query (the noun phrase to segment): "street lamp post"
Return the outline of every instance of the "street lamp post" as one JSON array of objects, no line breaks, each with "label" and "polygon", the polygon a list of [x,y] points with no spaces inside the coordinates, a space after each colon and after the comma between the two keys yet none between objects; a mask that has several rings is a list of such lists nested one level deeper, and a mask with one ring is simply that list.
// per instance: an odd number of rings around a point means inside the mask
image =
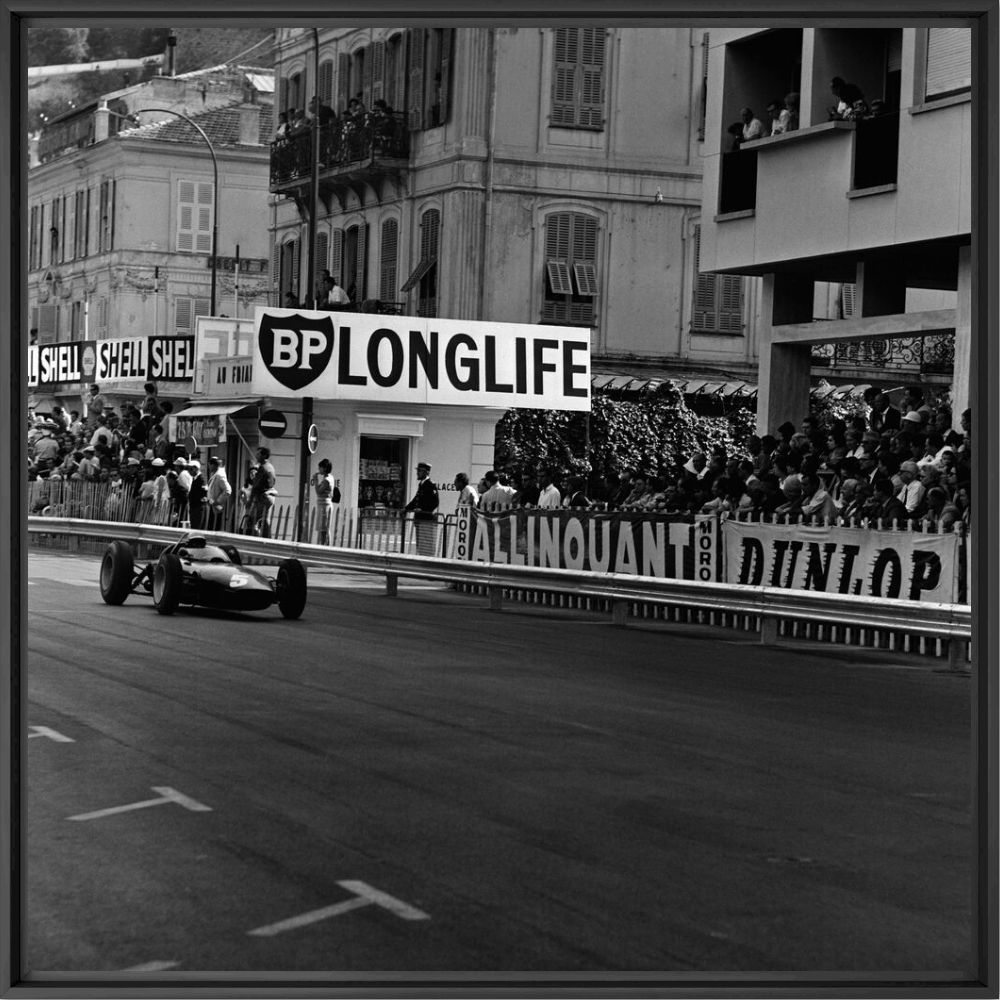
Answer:
[{"label": "street lamp post", "polygon": [[202,128],[188,116],[172,109],[151,107],[139,109],[129,115],[122,115],[107,108],[103,109],[107,114],[138,124],[136,117],[139,113],[148,112],[164,113],[173,115],[185,121],[195,129],[204,141],[211,155],[213,168],[213,224],[211,258],[211,299],[210,312],[213,318],[216,314],[217,297],[218,219],[219,191],[217,158],[213,145]]}]

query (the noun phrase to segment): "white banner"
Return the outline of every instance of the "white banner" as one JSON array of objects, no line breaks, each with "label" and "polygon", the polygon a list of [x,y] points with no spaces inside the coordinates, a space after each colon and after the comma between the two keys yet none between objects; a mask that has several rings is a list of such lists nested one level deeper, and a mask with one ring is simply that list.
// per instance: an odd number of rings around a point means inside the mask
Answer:
[{"label": "white banner", "polygon": [[590,330],[578,328],[257,307],[252,392],[269,396],[314,396],[319,398],[590,411]]},{"label": "white banner", "polygon": [[959,536],[952,533],[942,534],[818,526],[745,523],[728,520],[723,523],[723,542],[725,554],[725,582],[953,604],[958,598]]}]

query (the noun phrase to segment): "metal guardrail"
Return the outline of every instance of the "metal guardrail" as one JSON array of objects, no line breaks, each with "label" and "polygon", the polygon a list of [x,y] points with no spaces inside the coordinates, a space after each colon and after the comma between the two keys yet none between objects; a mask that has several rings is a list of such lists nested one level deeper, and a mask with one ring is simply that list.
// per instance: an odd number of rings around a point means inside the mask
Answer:
[{"label": "metal guardrail", "polygon": [[[951,667],[956,670],[971,636],[971,606],[791,590],[772,587],[644,577],[586,571],[484,563],[398,553],[339,548],[224,533],[203,532],[213,542],[236,545],[243,555],[274,561],[294,557],[309,565],[385,575],[387,594],[396,596],[399,577],[481,586],[487,588],[491,609],[500,610],[505,589],[553,590],[610,602],[614,624],[626,625],[632,604],[665,604],[704,611],[750,616],[759,620],[762,644],[777,644],[780,621],[821,623],[926,636],[947,642]],[[180,528],[59,518],[28,517],[29,533],[126,540],[139,545],[168,545],[186,533]]]}]

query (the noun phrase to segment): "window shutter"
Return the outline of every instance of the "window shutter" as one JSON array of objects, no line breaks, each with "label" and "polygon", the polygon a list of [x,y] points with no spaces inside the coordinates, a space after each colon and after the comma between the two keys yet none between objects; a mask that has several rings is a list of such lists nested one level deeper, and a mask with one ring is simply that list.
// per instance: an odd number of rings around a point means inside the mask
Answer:
[{"label": "window shutter", "polygon": [[574,101],[576,72],[579,44],[578,38],[580,29],[574,28],[555,28],[553,78],[550,123],[554,125],[575,125],[575,106]]},{"label": "window shutter", "polygon": [[288,79],[282,76],[278,80],[278,112],[288,111]]},{"label": "window shutter", "polygon": [[116,196],[116,187],[117,181],[110,181],[109,208],[110,219],[109,223],[108,250],[114,249],[115,226]]},{"label": "window shutter", "polygon": [[77,199],[75,196],[66,217],[66,233],[67,237],[66,242],[68,246],[69,258],[71,260],[75,259],[76,255],[75,251],[76,247],[76,228],[75,224],[76,216],[75,212]]},{"label": "window shutter", "polygon": [[319,101],[328,105],[332,105],[333,101],[333,62],[330,60],[326,60],[319,65],[319,82],[318,89]]},{"label": "window shutter", "polygon": [[192,299],[179,297],[175,301],[175,330],[179,333],[185,333],[191,331],[192,319]]},{"label": "window shutter", "polygon": [[361,86],[362,92],[362,102],[367,110],[371,110],[374,61],[370,47],[358,53],[363,59]]},{"label": "window shutter", "polygon": [[271,285],[273,290],[278,291],[280,284],[280,246],[275,233],[271,233]]},{"label": "window shutter", "polygon": [[443,124],[449,120],[451,107],[451,88],[450,83],[455,34],[454,28],[446,28],[441,31],[439,70],[441,78],[440,83],[440,92],[439,119],[438,124]]},{"label": "window shutter", "polygon": [[842,318],[850,318],[854,316],[855,312],[855,301],[856,285],[853,283],[844,283],[841,287],[841,312]]},{"label": "window shutter", "polygon": [[580,71],[581,83],[577,124],[586,127],[601,127],[604,122],[604,71],[606,32],[604,28],[577,29],[582,32],[581,61]]},{"label": "window shutter", "polygon": [[571,295],[573,294],[568,263],[562,260],[548,260],[547,265],[547,271],[549,280],[553,293]]},{"label": "window shutter", "polygon": [[85,205],[85,224],[83,240],[83,257],[89,256],[90,240],[91,204],[91,190],[88,186],[86,190]]},{"label": "window shutter", "polygon": [[[177,247],[178,252],[193,252],[195,248],[196,211],[195,204],[196,187],[194,182],[181,180],[178,185]],[[106,193],[102,188],[102,203]],[[102,204],[102,213],[106,208]]]},{"label": "window shutter", "polygon": [[343,240],[344,234],[342,229],[334,229],[331,234],[331,260],[330,267],[331,273],[338,284],[343,285]]},{"label": "window shutter", "polygon": [[358,226],[356,269],[356,300],[360,302],[367,298],[367,240],[369,224],[365,222]]},{"label": "window shutter", "polygon": [[391,97],[391,104],[394,111],[402,111],[406,106],[406,97],[407,77],[405,60],[407,35],[402,33],[395,36],[390,42],[394,51],[395,90]]},{"label": "window shutter", "polygon": [[314,267],[314,287],[318,296],[320,292],[319,285],[323,275],[323,271],[328,269],[329,239],[329,234],[325,231],[318,231],[316,234],[315,248],[316,256]]},{"label": "window shutter", "polygon": [[294,291],[296,298],[299,298],[300,279],[301,273],[300,262],[301,240],[295,239],[292,243],[291,287]]},{"label": "window shutter", "polygon": [[408,31],[408,126],[412,131],[424,128],[424,59],[426,28],[415,28]]},{"label": "window shutter", "polygon": [[596,219],[577,214],[570,217],[573,229],[572,249],[572,257],[574,261],[592,261],[596,259],[596,246],[597,228]]},{"label": "window shutter", "polygon": [[338,58],[338,73],[337,98],[340,112],[346,111],[348,102],[351,96],[350,91],[350,56],[345,53],[341,53]]},{"label": "window shutter", "polygon": [[67,199],[65,195],[63,195],[60,200],[59,248],[59,258],[60,262],[66,262],[67,238]]},{"label": "window shutter", "polygon": [[[29,271],[35,269],[37,234],[37,206],[31,206],[29,214]],[[33,322],[32,325],[37,327],[37,323]]]},{"label": "window shutter", "polygon": [[694,233],[694,258],[695,280],[694,300],[692,315],[692,329],[703,330],[715,330],[717,326],[717,320],[715,308],[715,276],[700,273],[700,226],[696,226]]},{"label": "window shutter", "polygon": [[701,78],[701,101],[698,134],[699,141],[705,141],[705,127],[707,110],[708,70],[710,36],[707,31],[702,37]]},{"label": "window shutter", "polygon": [[371,68],[370,75],[370,94],[372,102],[385,99],[385,60],[386,46],[384,41],[375,41],[369,49],[369,64]]},{"label": "window shutter", "polygon": [[729,275],[720,275],[716,283],[718,291],[718,307],[717,312],[720,332],[733,333],[741,333],[743,328],[742,305],[742,294],[743,282],[741,276]]},{"label": "window shutter", "polygon": [[570,256],[570,239],[571,217],[569,213],[559,213],[548,216],[546,228],[546,257],[550,259],[568,260]]},{"label": "window shutter", "polygon": [[211,316],[211,302],[210,298],[194,298],[194,308],[192,318],[192,331],[195,325],[194,321],[197,316]]},{"label": "window shutter", "polygon": [[967,28],[928,28],[925,97],[930,98],[963,91],[971,88],[971,30]]},{"label": "window shutter", "polygon": [[581,296],[588,296],[593,297],[598,294],[598,288],[596,274],[596,266],[591,262],[576,262],[574,265],[574,272],[576,279],[578,291]]},{"label": "window shutter", "polygon": [[199,182],[197,186],[198,195],[197,227],[195,248],[198,252],[210,253],[212,248],[213,210],[213,184]]},{"label": "window shutter", "polygon": [[440,214],[437,209],[430,209],[423,214],[421,222],[421,260],[437,260],[439,247]]},{"label": "window shutter", "polygon": [[394,219],[388,219],[383,222],[381,234],[379,298],[391,302],[395,297],[395,291],[397,279],[398,253],[398,222]]}]

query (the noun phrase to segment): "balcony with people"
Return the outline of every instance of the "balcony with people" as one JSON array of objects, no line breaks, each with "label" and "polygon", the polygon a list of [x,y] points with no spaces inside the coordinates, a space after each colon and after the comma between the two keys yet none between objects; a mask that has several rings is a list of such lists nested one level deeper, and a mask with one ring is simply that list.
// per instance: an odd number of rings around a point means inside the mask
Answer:
[{"label": "balcony with people", "polygon": [[[355,97],[341,115],[325,104],[310,103],[309,113],[301,109],[280,113],[276,139],[271,143],[270,190],[275,193],[294,195],[310,184],[314,161],[318,166],[320,185],[328,191],[338,186],[368,182],[376,186],[388,174],[397,173],[407,166],[409,151],[409,139],[405,115],[392,110],[384,100],[376,100],[369,112]],[[318,136],[318,151],[313,148],[314,136]]]}]

